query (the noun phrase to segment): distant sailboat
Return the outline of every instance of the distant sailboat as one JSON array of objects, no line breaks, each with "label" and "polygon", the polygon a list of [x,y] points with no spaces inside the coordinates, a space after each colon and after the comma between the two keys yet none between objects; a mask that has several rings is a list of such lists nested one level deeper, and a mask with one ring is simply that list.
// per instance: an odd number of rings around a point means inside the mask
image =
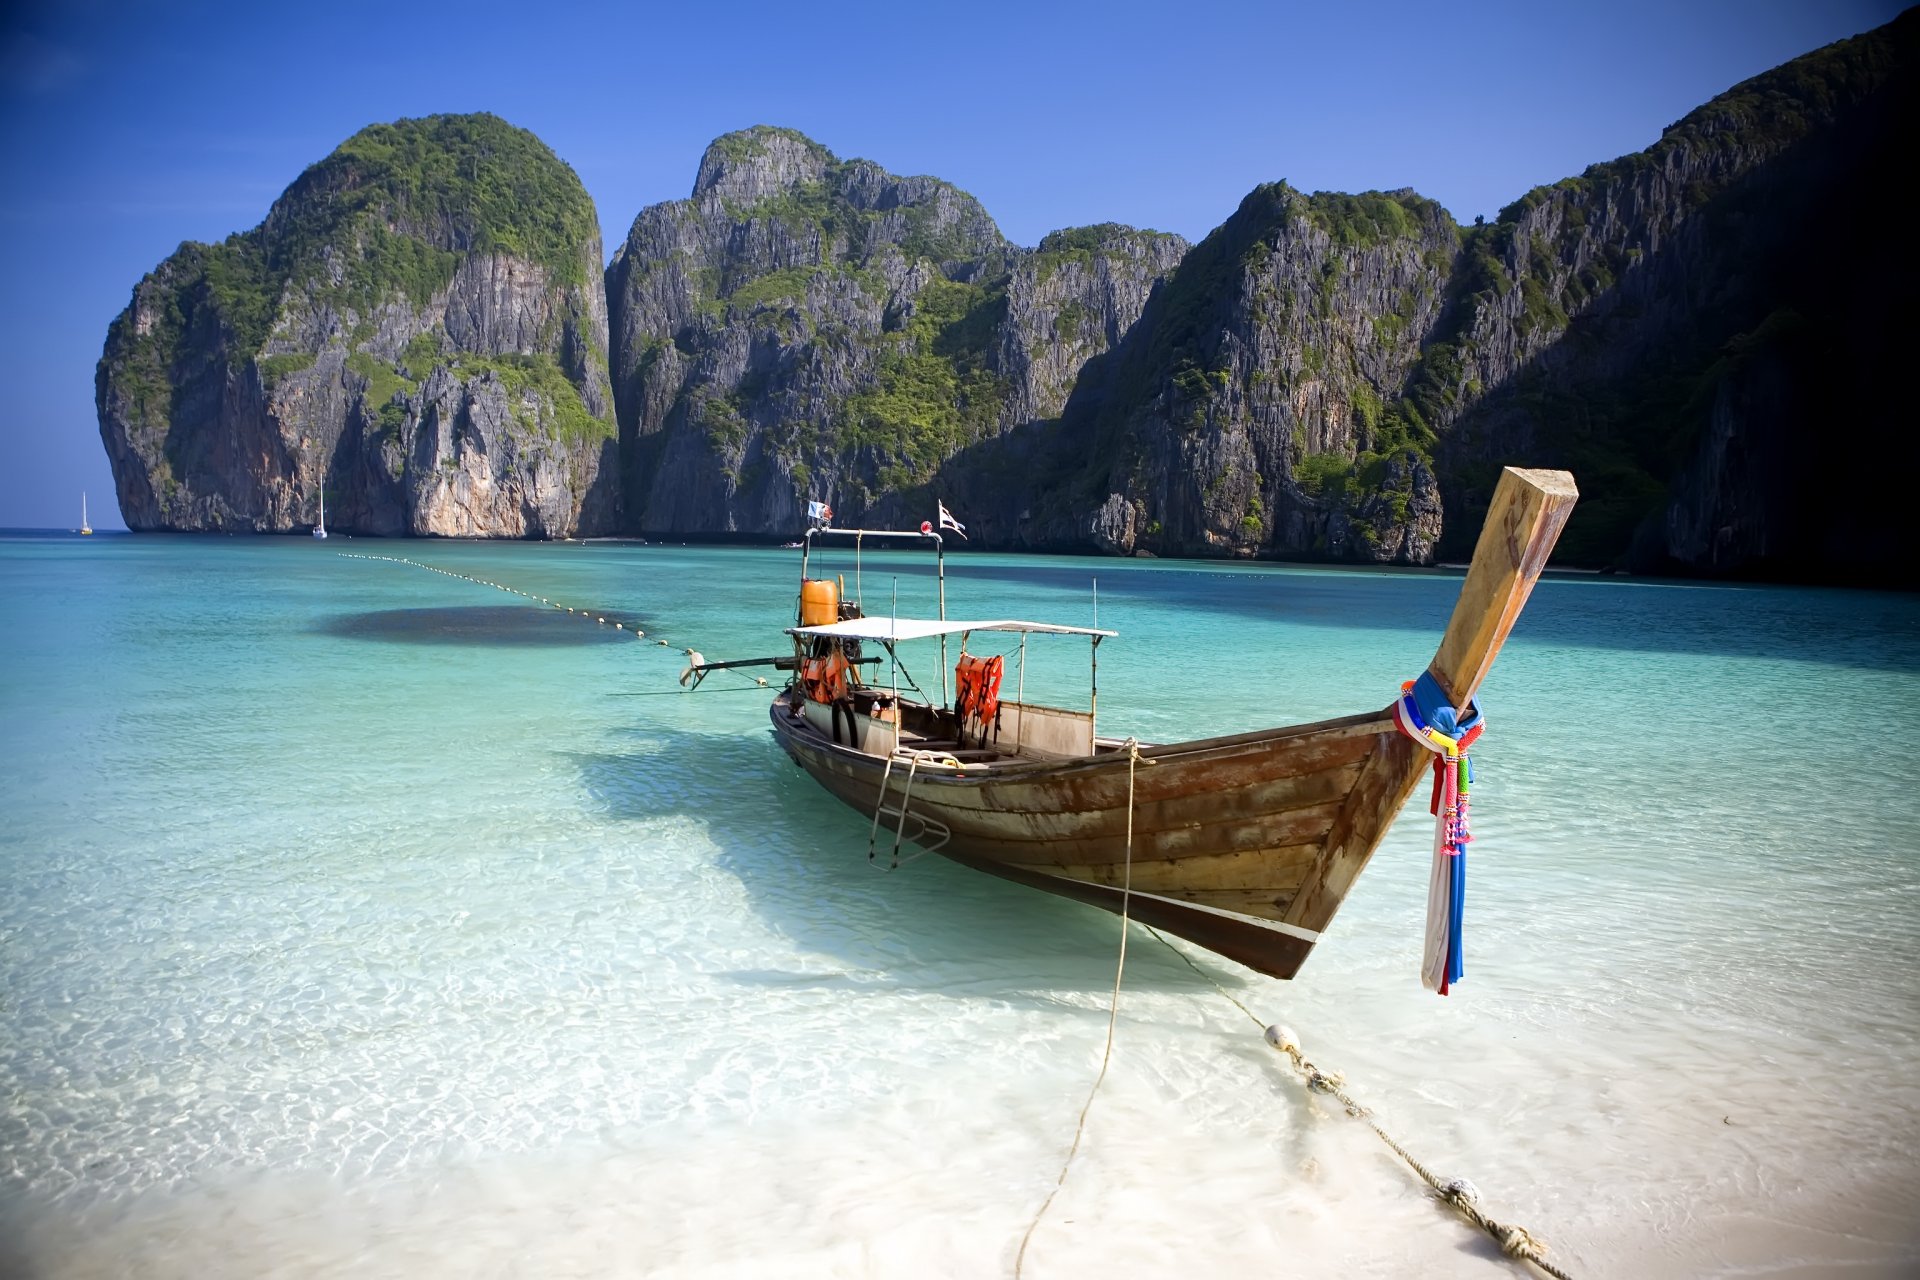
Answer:
[{"label": "distant sailboat", "polygon": [[324,486],[320,490],[320,499],[319,522],[312,532],[312,536],[317,539],[324,539],[328,537],[324,521]]},{"label": "distant sailboat", "polygon": [[79,532],[84,536],[89,536],[93,533],[88,518],[85,494],[83,490],[83,513],[82,524]]}]

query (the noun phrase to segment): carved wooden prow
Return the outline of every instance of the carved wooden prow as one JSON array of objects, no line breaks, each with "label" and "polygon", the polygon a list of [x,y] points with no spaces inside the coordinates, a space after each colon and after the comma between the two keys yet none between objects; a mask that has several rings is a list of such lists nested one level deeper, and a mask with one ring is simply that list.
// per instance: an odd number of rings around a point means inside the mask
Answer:
[{"label": "carved wooden prow", "polygon": [[1506,468],[1502,473],[1477,544],[1470,569],[1440,647],[1429,668],[1456,707],[1464,706],[1477,690],[1511,630],[1579,497],[1573,478],[1568,472]]},{"label": "carved wooden prow", "polygon": [[[1462,591],[1430,670],[1456,707],[1463,707],[1480,686],[1524,605],[1579,495],[1569,472],[1505,468],[1496,489]],[[1384,834],[1430,766],[1430,754],[1390,727],[1363,769],[1287,915],[1286,922],[1317,931],[1326,927]]]}]

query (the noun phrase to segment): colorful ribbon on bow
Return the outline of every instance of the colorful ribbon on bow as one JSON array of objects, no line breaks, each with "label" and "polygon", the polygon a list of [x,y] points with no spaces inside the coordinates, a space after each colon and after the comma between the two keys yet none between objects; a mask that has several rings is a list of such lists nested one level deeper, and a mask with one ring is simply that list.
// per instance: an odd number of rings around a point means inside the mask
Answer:
[{"label": "colorful ribbon on bow", "polygon": [[1476,699],[1470,700],[1464,713],[1450,704],[1438,681],[1429,672],[1403,684],[1392,709],[1396,727],[1434,755],[1434,783],[1430,808],[1436,819],[1429,897],[1426,946],[1422,972],[1424,986],[1444,996],[1463,977],[1462,922],[1464,909],[1466,846],[1471,840],[1468,811],[1473,769],[1466,750],[1478,739],[1486,724]]}]

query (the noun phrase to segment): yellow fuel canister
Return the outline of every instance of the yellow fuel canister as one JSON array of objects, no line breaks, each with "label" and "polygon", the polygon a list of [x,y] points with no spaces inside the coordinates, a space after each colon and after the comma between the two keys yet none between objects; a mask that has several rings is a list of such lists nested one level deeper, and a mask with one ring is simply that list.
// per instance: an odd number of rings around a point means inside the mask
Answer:
[{"label": "yellow fuel canister", "polygon": [[818,626],[831,624],[839,620],[840,591],[835,581],[824,579],[820,580],[803,580],[801,590],[800,621],[802,626]]}]

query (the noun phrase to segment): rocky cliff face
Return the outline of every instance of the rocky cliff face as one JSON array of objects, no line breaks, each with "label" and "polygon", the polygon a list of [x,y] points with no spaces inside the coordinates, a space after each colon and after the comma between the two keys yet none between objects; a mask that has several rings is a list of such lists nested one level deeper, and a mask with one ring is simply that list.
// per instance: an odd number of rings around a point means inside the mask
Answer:
[{"label": "rocky cliff face", "polygon": [[368,128],[305,173],[275,204],[262,226],[215,246],[186,244],[137,286],[131,304],[112,325],[95,381],[101,431],[114,467],[123,515],[132,529],[292,531],[315,523],[324,485],[329,525],[362,534],[560,536],[617,529],[619,517],[598,220],[577,177],[535,138],[490,116],[442,116]]},{"label": "rocky cliff face", "polygon": [[1204,555],[1280,554],[1419,561],[1428,558],[1440,529],[1440,499],[1431,465],[1410,443],[1414,433],[1390,410],[1445,302],[1445,284],[1458,250],[1458,231],[1443,209],[1410,193],[1309,197],[1275,183],[1254,191],[1230,220],[1190,253],[1107,366],[1084,373],[1042,470],[1053,478],[1044,495],[1012,494],[969,473],[994,462],[987,449],[958,460],[949,470],[988,536],[1033,545]]},{"label": "rocky cliff face", "polygon": [[1857,501],[1859,461],[1904,456],[1904,298],[1920,280],[1920,254],[1892,220],[1915,141],[1920,10],[1741,84],[1678,122],[1652,147],[1526,194],[1489,223],[1464,226],[1412,191],[1304,194],[1280,182],[1259,187],[1201,244],[1111,224],[1053,232],[1032,250],[1008,244],[978,202],[949,184],[843,159],[793,130],[760,127],[718,138],[701,160],[690,197],[643,210],[603,275],[593,212],[573,175],[534,139],[489,117],[441,117],[366,130],[293,184],[261,227],[216,246],[186,245],[143,282],[111,331],[97,381],[102,428],[133,528],[289,529],[310,524],[323,481],[333,522],[364,532],[550,536],[580,531],[791,537],[816,499],[846,521],[916,524],[944,497],[986,547],[1414,563],[1467,556],[1500,465],[1567,466],[1584,491],[1559,553],[1572,563],[1686,573],[1915,580],[1920,548],[1899,503]]},{"label": "rocky cliff face", "polygon": [[791,131],[761,127],[720,138],[703,157],[691,198],[643,210],[606,274],[613,329],[613,360],[630,523],[641,531],[787,533],[801,528],[811,499],[832,503],[843,522],[928,479],[957,450],[1059,412],[1080,369],[1130,329],[1149,293],[1187,248],[1177,237],[1109,225],[1057,233],[1032,252],[1009,245],[975,199],[935,178],[895,176],[864,160],[840,161],[823,147]]}]

